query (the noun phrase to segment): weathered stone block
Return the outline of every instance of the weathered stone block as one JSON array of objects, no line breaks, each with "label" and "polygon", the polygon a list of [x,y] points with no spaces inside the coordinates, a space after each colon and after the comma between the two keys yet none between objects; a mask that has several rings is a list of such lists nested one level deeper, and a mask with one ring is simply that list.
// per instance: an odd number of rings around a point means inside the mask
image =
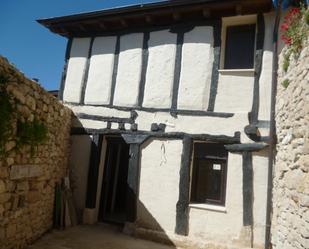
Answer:
[{"label": "weathered stone block", "polygon": [[7,228],[6,229],[6,236],[9,238],[11,238],[15,236],[16,232],[16,228],[17,228],[16,224],[9,224]]},{"label": "weathered stone block", "polygon": [[11,180],[15,180],[24,178],[37,177],[41,175],[42,175],[42,170],[39,166],[35,165],[13,165],[11,168],[10,174],[10,178]]},{"label": "weathered stone block", "polygon": [[27,181],[23,181],[23,182],[18,183],[16,189],[18,191],[28,191],[29,189],[29,183]]},{"label": "weathered stone block", "polygon": [[0,204],[5,203],[10,199],[11,195],[10,193],[3,193],[1,194],[0,195]]},{"label": "weathered stone block", "polygon": [[0,194],[6,192],[6,186],[3,180],[0,180]]},{"label": "weathered stone block", "polygon": [[31,203],[36,202],[40,200],[40,192],[38,191],[29,191],[27,195],[27,199],[29,203]]}]

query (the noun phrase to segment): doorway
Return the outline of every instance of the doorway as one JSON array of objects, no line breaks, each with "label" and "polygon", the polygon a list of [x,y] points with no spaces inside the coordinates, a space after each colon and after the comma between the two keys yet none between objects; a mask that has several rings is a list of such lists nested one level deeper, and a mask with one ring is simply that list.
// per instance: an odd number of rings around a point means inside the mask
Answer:
[{"label": "doorway", "polygon": [[122,137],[106,137],[107,144],[104,171],[102,184],[102,188],[100,201],[99,216],[98,218],[100,222],[106,222],[120,224],[124,224],[126,217],[126,207],[127,191],[128,187],[127,182],[128,173],[129,153],[129,145],[124,141]]}]

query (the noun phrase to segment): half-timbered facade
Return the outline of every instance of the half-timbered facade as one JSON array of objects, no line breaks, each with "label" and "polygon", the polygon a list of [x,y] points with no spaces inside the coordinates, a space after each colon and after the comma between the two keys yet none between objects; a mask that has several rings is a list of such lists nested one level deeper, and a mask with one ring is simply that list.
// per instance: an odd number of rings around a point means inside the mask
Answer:
[{"label": "half-timbered facade", "polygon": [[68,38],[65,67],[59,94],[62,101],[73,110],[76,117],[72,129],[72,146],[71,165],[75,199],[80,219],[85,223],[108,222],[124,224],[126,230],[160,236],[164,233],[172,242],[174,234],[183,235],[192,240],[199,239],[223,243],[227,242],[241,246],[263,247],[265,238],[268,165],[268,152],[267,145],[269,129],[272,69],[272,39],[274,22],[271,1],[266,0],[254,1],[229,1],[209,0],[205,1],[166,1],[160,3],[114,9],[42,20],[38,20],[52,31]]}]

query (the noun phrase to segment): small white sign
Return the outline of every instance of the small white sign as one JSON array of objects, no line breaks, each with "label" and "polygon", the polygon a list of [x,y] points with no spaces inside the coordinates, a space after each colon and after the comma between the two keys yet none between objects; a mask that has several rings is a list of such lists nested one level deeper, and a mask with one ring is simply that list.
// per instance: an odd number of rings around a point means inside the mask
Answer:
[{"label": "small white sign", "polygon": [[221,170],[221,164],[213,164],[213,170]]}]

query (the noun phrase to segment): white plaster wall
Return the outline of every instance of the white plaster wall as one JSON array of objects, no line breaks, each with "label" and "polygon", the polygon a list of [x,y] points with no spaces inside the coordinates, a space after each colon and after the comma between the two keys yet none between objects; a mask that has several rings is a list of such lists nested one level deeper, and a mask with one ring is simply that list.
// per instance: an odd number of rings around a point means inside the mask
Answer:
[{"label": "white plaster wall", "polygon": [[85,94],[85,104],[109,104],[110,98],[112,80],[114,63],[115,51],[116,42],[117,38],[114,36],[110,37],[96,37],[93,43],[91,59],[90,60],[90,64],[86,89]]},{"label": "white plaster wall", "polygon": [[243,208],[242,185],[242,156],[239,154],[235,154],[229,153],[228,158],[226,196],[226,212],[221,212],[213,210],[201,209],[191,207],[189,213],[189,236],[201,238],[209,240],[213,240],[225,242],[234,240],[238,240],[243,224]]},{"label": "white plaster wall", "polygon": [[252,72],[245,72],[247,71],[239,72],[235,72],[226,70],[225,72],[220,72],[219,75],[218,87],[214,111],[217,112],[247,112],[251,111],[252,104],[253,98],[254,76]]},{"label": "white plaster wall", "polygon": [[143,37],[143,33],[135,33],[122,36],[120,42],[120,50],[118,68],[114,99],[114,104],[118,106],[136,106],[138,103],[139,86],[140,84],[142,68],[142,59]]},{"label": "white plaster wall", "polygon": [[254,244],[258,247],[263,247],[265,239],[266,219],[267,188],[268,168],[268,150],[264,150],[263,152],[253,153],[253,169],[254,175],[253,173],[254,187],[253,191],[254,197],[253,209],[254,221]]},{"label": "white plaster wall", "polygon": [[269,14],[264,14],[265,26],[264,50],[263,54],[262,67],[259,84],[260,84],[260,93],[259,91],[260,96],[259,105],[260,103],[258,119],[261,120],[269,120],[270,116],[270,109],[271,93],[272,71],[273,62],[272,58],[273,54],[272,49],[272,43],[274,20],[274,13],[267,13]]},{"label": "white plaster wall", "polygon": [[82,85],[86,66],[89,51],[90,43],[90,38],[74,38],[72,42],[70,57],[68,63],[65,85],[63,96],[63,99],[65,102],[80,103]]},{"label": "white plaster wall", "polygon": [[171,104],[174,76],[176,49],[177,34],[171,33],[167,30],[150,32],[149,47],[149,53],[145,87],[144,98],[143,106],[147,107],[166,108],[170,108]]},{"label": "white plaster wall", "polygon": [[86,106],[84,105],[76,106],[68,104],[65,105],[70,108],[74,113],[85,113],[91,115],[96,115],[110,117],[114,117],[129,118],[130,116],[130,112],[128,111],[122,111],[115,109],[105,107],[95,106]]},{"label": "white plaster wall", "polygon": [[198,26],[191,31],[184,34],[184,42],[182,52],[181,70],[179,87],[178,98],[178,109],[197,110],[206,110],[208,106],[208,102],[211,82],[212,70],[214,58],[213,51],[213,28],[206,26]]},{"label": "white plaster wall", "polygon": [[176,206],[179,196],[179,173],[181,160],[182,146],[182,140],[150,140],[141,147],[141,165],[140,182],[139,203],[137,212],[138,214],[138,223],[139,225],[158,230],[169,231],[174,231],[176,223]]},{"label": "white plaster wall", "polygon": [[91,144],[91,137],[87,135],[80,135],[76,136],[72,135],[71,138],[71,153],[69,163],[70,161],[70,171],[71,177],[70,175],[72,185],[73,193],[73,197],[75,205],[79,219],[81,219],[83,210],[85,207],[87,186],[88,176],[89,163]]}]

